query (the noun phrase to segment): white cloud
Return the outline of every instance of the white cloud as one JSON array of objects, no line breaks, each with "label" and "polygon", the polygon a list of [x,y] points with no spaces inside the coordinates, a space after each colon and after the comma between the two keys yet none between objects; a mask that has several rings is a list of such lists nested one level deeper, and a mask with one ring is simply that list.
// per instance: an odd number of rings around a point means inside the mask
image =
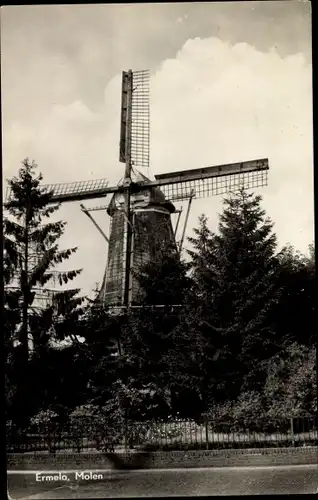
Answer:
[{"label": "white cloud", "polygon": [[[270,162],[269,186],[261,191],[264,198],[264,206],[274,221],[280,244],[290,241],[304,252],[313,238],[313,150],[311,70],[300,53],[281,59],[273,49],[267,53],[260,53],[247,44],[238,44],[233,47],[214,38],[202,40],[196,38],[187,42],[174,60],[165,61],[154,78],[152,96],[153,107],[152,118],[152,166],[155,171],[164,171],[194,168],[206,165],[226,163],[255,158],[268,157]],[[189,222],[193,225],[199,210],[209,211],[212,227],[218,223],[214,213],[221,210],[220,199],[210,199],[203,203],[197,202]]]},{"label": "white cloud", "polygon": [[[195,38],[187,41],[173,59],[165,60],[153,75],[151,82],[151,166],[152,174],[266,157],[270,160],[269,186],[260,191],[264,198],[264,206],[274,221],[280,244],[290,241],[303,252],[313,240],[313,151],[311,70],[300,53],[282,59],[273,49],[265,54],[246,44],[231,45],[216,38]],[[7,123],[4,116],[3,139],[4,171],[6,178],[15,175],[20,162],[26,155],[38,163],[46,182],[62,182],[106,177],[114,184],[123,176],[124,167],[118,160],[120,94],[121,74],[112,79],[105,89],[103,107],[94,113],[82,102],[77,99],[69,106],[53,104],[46,117]],[[63,239],[64,245],[79,245],[79,253],[72,261],[72,267],[84,267],[83,276],[76,282],[89,292],[96,281],[101,281],[106,261],[105,243],[86,216],[80,212],[78,204],[62,206],[60,215],[70,223]],[[217,212],[222,211],[221,198],[212,198],[202,201],[194,201],[188,228],[195,227],[199,213],[206,212],[214,229],[217,224]],[[108,227],[107,216],[100,212],[95,215],[104,228]],[[86,205],[103,204],[103,200],[97,200]],[[67,87],[67,81],[62,81],[59,85]]]}]

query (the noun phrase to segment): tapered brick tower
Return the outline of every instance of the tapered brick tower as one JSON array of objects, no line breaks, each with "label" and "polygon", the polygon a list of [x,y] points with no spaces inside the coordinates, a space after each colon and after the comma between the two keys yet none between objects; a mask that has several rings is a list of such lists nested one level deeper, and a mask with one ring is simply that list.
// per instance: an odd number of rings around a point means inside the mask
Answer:
[{"label": "tapered brick tower", "polygon": [[[131,195],[132,246],[131,259],[131,267],[133,271],[130,285],[131,303],[137,303],[137,298],[141,291],[135,274],[142,265],[154,259],[156,252],[164,245],[176,247],[171,220],[171,215],[176,209],[171,202],[166,200],[164,195],[158,187],[148,187],[144,189],[140,189]],[[105,304],[121,304],[125,286],[126,238],[126,229],[127,225],[125,213],[125,199],[121,193],[114,193],[107,211],[111,219],[107,264],[102,285],[98,299]],[[149,179],[142,174],[138,172],[136,182],[149,181]]]}]

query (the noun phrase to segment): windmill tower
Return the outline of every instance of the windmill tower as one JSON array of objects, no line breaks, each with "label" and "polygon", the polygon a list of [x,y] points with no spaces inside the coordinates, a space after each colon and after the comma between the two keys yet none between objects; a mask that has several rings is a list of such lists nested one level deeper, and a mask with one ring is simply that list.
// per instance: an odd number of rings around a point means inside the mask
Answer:
[{"label": "windmill tower", "polygon": [[[157,175],[151,181],[141,170],[149,169],[150,134],[149,91],[150,72],[144,70],[134,72],[130,70],[122,73],[121,121],[119,151],[119,161],[125,164],[125,173],[123,181],[116,186],[109,187],[106,179],[43,186],[43,190],[53,193],[51,202],[70,202],[101,198],[112,195],[109,205],[89,209],[81,205],[82,210],[91,220],[107,242],[108,246],[108,254],[107,265],[98,299],[106,304],[129,306],[136,303],[138,295],[138,283],[132,271],[153,258],[160,245],[166,244],[177,251],[181,250],[192,200],[235,191],[243,185],[247,188],[255,188],[267,185],[268,159],[259,159],[224,165],[206,167]],[[106,210],[110,218],[110,231],[108,237],[90,214],[95,210]],[[181,211],[176,209],[175,203],[186,199],[188,203],[181,240],[178,245],[175,238],[180,219]],[[177,214],[176,227],[173,231],[171,216]],[[7,198],[11,196],[8,191]]]}]

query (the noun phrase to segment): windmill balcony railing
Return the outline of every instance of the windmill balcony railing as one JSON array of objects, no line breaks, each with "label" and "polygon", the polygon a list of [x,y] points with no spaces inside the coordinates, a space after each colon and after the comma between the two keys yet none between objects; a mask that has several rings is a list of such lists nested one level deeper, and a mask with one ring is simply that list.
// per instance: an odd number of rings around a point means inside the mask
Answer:
[{"label": "windmill balcony railing", "polygon": [[317,417],[301,417],[280,419],[270,423],[266,421],[256,421],[243,424],[231,424],[223,422],[215,423],[207,420],[198,422],[188,420],[160,421],[145,421],[141,422],[129,421],[118,423],[98,424],[88,419],[74,423],[49,423],[31,427],[22,431],[15,428],[12,424],[7,426],[7,452],[33,452],[62,453],[90,451],[95,451],[119,453],[140,450],[186,450],[244,448],[314,446],[318,446]]}]

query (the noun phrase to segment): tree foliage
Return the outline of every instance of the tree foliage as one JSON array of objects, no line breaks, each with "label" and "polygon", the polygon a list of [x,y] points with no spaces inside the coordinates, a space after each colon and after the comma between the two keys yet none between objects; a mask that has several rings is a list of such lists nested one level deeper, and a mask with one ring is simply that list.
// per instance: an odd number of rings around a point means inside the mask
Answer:
[{"label": "tree foliage", "polygon": [[[4,250],[5,311],[6,387],[8,404],[16,413],[28,407],[27,414],[43,418],[45,408],[74,422],[92,417],[98,428],[104,423],[123,425],[129,420],[165,419],[178,417],[199,419],[205,413],[215,420],[240,422],[261,417],[272,418],[312,413],[316,405],[315,391],[316,373],[314,338],[315,288],[315,263],[313,246],[306,258],[289,245],[278,251],[273,225],[262,206],[262,198],[243,189],[225,198],[217,230],[210,230],[207,215],[202,215],[190,241],[189,260],[183,260],[174,246],[158,248],[155,258],[133,272],[142,290],[137,307],[117,312],[93,300],[82,301],[78,289],[65,286],[79,274],[80,270],[63,272],[55,268],[75,254],[76,248],[61,250],[58,243],[66,227],[63,221],[53,222],[52,217],[59,208],[51,202],[52,194],[41,191],[42,176],[35,174],[35,165],[25,160],[18,176],[11,181],[12,197],[6,207]],[[36,309],[36,293],[49,285],[55,275],[61,287],[46,308]],[[28,340],[27,333],[33,341],[30,357]],[[66,339],[72,340],[68,345],[62,345]]]},{"label": "tree foliage", "polygon": [[296,343],[291,343],[281,352],[272,357],[267,366],[267,376],[264,391],[265,404],[268,408],[268,411],[271,416],[284,416],[287,412],[290,417],[294,417],[306,415],[313,415],[317,407],[317,383],[316,360],[316,348],[303,346]]},{"label": "tree foliage", "polygon": [[126,365],[130,374],[129,391],[139,391],[139,406],[135,406],[139,413],[150,416],[162,417],[179,412],[187,416],[198,410],[199,394],[196,388],[196,358],[191,333],[187,327],[190,298],[193,293],[193,281],[189,274],[189,264],[182,260],[174,247],[165,247],[157,250],[156,258],[143,266],[136,274],[143,291],[141,298],[141,308],[131,311],[122,327],[123,341]]},{"label": "tree foliage", "polygon": [[277,348],[277,339],[272,326],[271,317],[279,300],[280,292],[274,278],[278,263],[275,254],[276,238],[272,231],[273,225],[260,205],[262,199],[241,189],[238,193],[225,199],[217,234],[208,229],[206,216],[202,216],[194,237],[189,239],[194,248],[190,251],[193,273],[197,291],[192,323],[202,343],[206,356],[201,365],[203,388],[206,394],[207,404],[226,398],[236,398],[244,385],[249,386],[259,382],[259,361],[270,357]]},{"label": "tree foliage", "polygon": [[286,245],[279,254],[280,270],[277,279],[279,280],[283,290],[280,305],[279,313],[276,317],[276,329],[281,332],[282,336],[286,342],[291,343],[295,342],[309,347],[315,344],[316,331],[315,326],[316,292],[315,263],[314,246],[309,246],[309,256],[304,256],[290,245]]},{"label": "tree foliage", "polygon": [[[36,164],[24,159],[18,176],[8,181],[11,191],[9,200],[5,203],[4,232],[4,263],[3,261],[5,288],[4,328],[8,384],[10,388],[8,400],[12,402],[14,398],[17,412],[23,410],[27,415],[29,392],[34,382],[33,376],[38,377],[40,372],[34,373],[33,358],[39,358],[41,352],[50,348],[50,340],[63,340],[76,334],[76,322],[81,313],[81,308],[84,298],[78,296],[79,289],[61,290],[51,296],[47,305],[38,305],[38,295],[47,289],[54,278],[63,286],[78,276],[81,270],[61,271],[56,269],[57,266],[67,260],[76,252],[77,248],[60,249],[58,241],[64,232],[67,224],[63,221],[52,222],[50,218],[58,209],[60,205],[51,203],[52,194],[41,189],[42,174],[36,175]],[[12,394],[12,387],[16,387],[15,395]]]}]

